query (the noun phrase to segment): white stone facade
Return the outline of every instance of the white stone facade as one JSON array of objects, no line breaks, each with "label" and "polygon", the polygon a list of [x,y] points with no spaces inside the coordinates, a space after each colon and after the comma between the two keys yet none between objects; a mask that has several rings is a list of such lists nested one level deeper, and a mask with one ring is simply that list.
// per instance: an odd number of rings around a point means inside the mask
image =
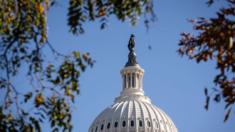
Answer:
[{"label": "white stone facade", "polygon": [[89,129],[88,132],[178,132],[178,131],[171,119],[160,109],[155,106],[151,104],[151,100],[148,97],[144,96],[143,85],[142,78],[145,71],[138,66],[129,66],[131,67],[126,67],[120,71],[123,79],[123,83],[122,87],[121,96],[116,98],[113,105],[112,105],[99,114],[95,120],[94,120]]}]

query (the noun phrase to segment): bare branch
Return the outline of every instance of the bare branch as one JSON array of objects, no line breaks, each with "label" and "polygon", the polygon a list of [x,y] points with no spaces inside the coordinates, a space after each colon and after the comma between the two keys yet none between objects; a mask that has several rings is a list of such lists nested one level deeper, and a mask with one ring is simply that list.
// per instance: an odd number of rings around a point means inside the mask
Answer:
[{"label": "bare branch", "polygon": [[51,90],[57,92],[55,93],[60,94],[60,92],[56,90],[52,87],[45,86],[37,74],[36,72],[35,75],[37,79],[43,88],[47,88]]}]

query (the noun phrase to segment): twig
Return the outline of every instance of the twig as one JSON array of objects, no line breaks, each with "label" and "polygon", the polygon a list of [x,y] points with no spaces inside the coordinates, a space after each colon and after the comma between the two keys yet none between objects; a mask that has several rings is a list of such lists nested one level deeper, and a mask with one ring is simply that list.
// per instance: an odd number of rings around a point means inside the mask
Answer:
[{"label": "twig", "polygon": [[35,75],[37,79],[42,86],[43,88],[47,88],[51,90],[57,92],[55,93],[60,94],[60,92],[56,90],[52,87],[45,86],[37,74],[36,72]]},{"label": "twig", "polygon": [[56,51],[49,42],[48,39],[46,42],[52,51],[54,53],[55,53],[60,56],[67,58],[66,55],[64,55]]}]

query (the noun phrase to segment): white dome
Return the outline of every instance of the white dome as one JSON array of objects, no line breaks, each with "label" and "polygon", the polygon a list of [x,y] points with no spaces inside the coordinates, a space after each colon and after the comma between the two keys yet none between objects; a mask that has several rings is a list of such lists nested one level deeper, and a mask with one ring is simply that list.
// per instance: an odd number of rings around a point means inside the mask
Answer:
[{"label": "white dome", "polygon": [[[128,100],[119,102],[112,105],[106,109],[101,113],[99,115],[93,122],[89,130],[89,132],[96,132],[96,126],[97,128],[97,132],[150,132],[178,132],[177,129],[172,121],[162,110],[155,106],[149,103],[140,101],[135,99],[133,100]],[[123,121],[126,121],[125,126],[124,128],[123,126]],[[119,122],[116,128],[115,127],[115,122]],[[140,120],[142,123],[142,128],[140,125]],[[150,127],[148,126],[148,122],[150,122]],[[131,122],[132,121],[135,123],[131,124]],[[103,124],[103,129],[101,128],[102,126]],[[108,129],[108,125],[109,123],[109,127]]]},{"label": "white dome", "polygon": [[128,61],[125,67],[120,72],[122,76],[123,85],[122,86],[121,96],[115,99],[114,104],[109,107],[99,114],[97,118],[94,120],[89,129],[88,132],[178,132],[178,131],[171,119],[159,108],[151,104],[151,100],[148,97],[144,96],[143,85],[142,81],[144,70],[140,68],[136,60],[136,55],[133,51],[128,54]]}]

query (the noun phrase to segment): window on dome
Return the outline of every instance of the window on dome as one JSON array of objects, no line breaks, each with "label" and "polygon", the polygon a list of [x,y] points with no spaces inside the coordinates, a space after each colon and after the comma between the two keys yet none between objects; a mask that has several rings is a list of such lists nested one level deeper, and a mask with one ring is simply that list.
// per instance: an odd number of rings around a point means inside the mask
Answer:
[{"label": "window on dome", "polygon": [[93,129],[90,131],[93,132]]},{"label": "window on dome", "polygon": [[118,122],[116,120],[114,127],[117,128],[118,126]]},{"label": "window on dome", "polygon": [[151,125],[150,126],[150,121],[147,121],[147,126],[150,127]]},{"label": "window on dome", "polygon": [[98,128],[98,127],[97,125],[95,132],[97,132]]},{"label": "window on dome", "polygon": [[101,130],[103,130],[104,124],[101,125]]},{"label": "window on dome", "polygon": [[125,127],[126,125],[126,121],[123,121],[123,122],[122,126]]},{"label": "window on dome", "polygon": [[139,122],[139,126],[142,127],[142,121],[140,120]]},{"label": "window on dome", "polygon": [[134,127],[134,121],[132,119],[131,123],[131,127]]},{"label": "window on dome", "polygon": [[158,126],[157,122],[154,122],[156,130],[158,127]]},{"label": "window on dome", "polygon": [[132,75],[132,87],[134,87],[134,75]]},{"label": "window on dome", "polygon": [[110,123],[108,123],[107,128],[108,130],[110,127]]},{"label": "window on dome", "polygon": [[131,86],[131,79],[129,75],[129,82],[128,80],[129,84],[128,82],[130,88]]},{"label": "window on dome", "polygon": [[126,88],[126,75],[124,75],[124,79],[123,86],[124,84],[123,89]]}]

